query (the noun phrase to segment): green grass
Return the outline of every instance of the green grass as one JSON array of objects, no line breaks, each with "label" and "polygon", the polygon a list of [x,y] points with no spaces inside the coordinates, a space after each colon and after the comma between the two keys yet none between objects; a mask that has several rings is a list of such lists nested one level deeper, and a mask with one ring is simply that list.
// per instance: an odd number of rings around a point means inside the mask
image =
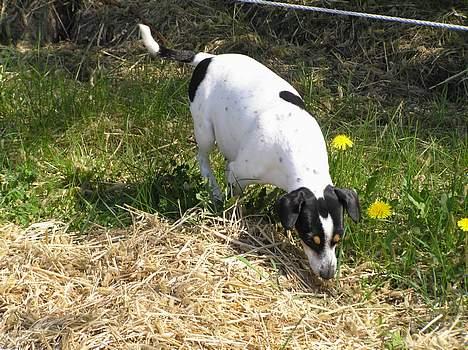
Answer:
[{"label": "green grass", "polygon": [[[74,74],[42,66],[39,62],[26,63],[12,52],[0,67],[0,222],[13,222],[24,226],[42,220],[60,220],[71,224],[73,228],[85,231],[96,225],[115,227],[128,225],[132,220],[122,206],[128,205],[174,218],[195,205],[210,206],[209,194],[199,174],[186,93],[189,70],[174,64],[140,62],[122,74],[109,74],[110,70],[95,72],[91,83],[77,81]],[[422,105],[415,109],[414,101],[396,100],[384,103],[372,98],[355,94],[347,76],[341,81],[327,82],[320,78],[320,72],[308,72],[299,67],[293,74],[296,86],[302,91],[309,109],[317,116],[328,141],[341,132],[354,139],[354,147],[345,151],[330,150],[332,175],[337,186],[356,188],[360,196],[364,219],[358,224],[349,224],[343,247],[343,259],[349,265],[372,262],[381,274],[361,281],[370,286],[391,282],[394,288],[413,287],[427,300],[437,304],[453,301],[466,292],[465,257],[466,236],[456,225],[457,220],[467,215],[466,182],[468,159],[466,129],[449,125],[463,125],[463,112],[457,112],[457,105],[440,95],[416,102]],[[251,212],[273,215],[273,199],[280,193],[264,187],[253,187],[244,202]],[[378,198],[392,204],[393,215],[385,220],[370,219],[366,214],[367,207]],[[215,158],[220,178],[223,167],[218,154]]]}]

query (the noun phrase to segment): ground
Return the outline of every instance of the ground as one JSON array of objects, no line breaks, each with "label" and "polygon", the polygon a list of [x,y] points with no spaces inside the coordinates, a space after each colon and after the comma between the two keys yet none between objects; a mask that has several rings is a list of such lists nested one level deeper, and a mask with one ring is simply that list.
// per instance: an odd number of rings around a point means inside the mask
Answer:
[{"label": "ground", "polygon": [[[80,34],[68,41],[42,46],[21,41],[1,47],[0,61],[0,347],[11,349],[64,348],[267,348],[458,349],[466,342],[466,230],[456,224],[468,216],[466,170],[468,163],[466,41],[462,33],[247,7],[223,6],[213,1],[143,3],[137,19],[122,7],[87,2],[79,17]],[[347,232],[339,251],[340,267],[338,278],[326,283],[312,276],[295,234],[282,232],[273,207],[281,192],[270,187],[252,187],[239,201],[230,198],[217,212],[212,206],[209,193],[199,173],[186,92],[191,68],[149,58],[138,39],[135,24],[142,19],[158,29],[158,37],[171,47],[216,52],[238,52],[251,55],[289,80],[302,93],[308,110],[318,119],[328,144],[332,176],[336,185],[357,189],[364,214],[359,224],[347,220]],[[464,24],[467,13],[464,4],[439,2],[409,3],[397,9],[382,0],[371,4],[356,2],[344,3],[342,8],[400,15]],[[333,147],[336,135],[345,135],[352,147]],[[213,158],[220,181],[224,171],[222,157],[216,153]],[[233,207],[243,207],[242,218]]]},{"label": "ground", "polygon": [[124,348],[231,349],[259,348],[270,349],[295,349],[318,348],[351,349],[409,348],[414,349],[463,349],[463,332],[459,325],[461,314],[455,319],[430,309],[413,289],[395,290],[387,284],[372,285],[373,277],[378,274],[369,263],[353,267],[341,265],[339,280],[324,283],[312,277],[300,254],[300,248],[277,232],[273,226],[251,218],[237,219],[233,216],[222,219],[194,210],[171,224],[157,216],[129,209],[136,220],[132,227],[124,230],[100,230],[87,237],[73,235],[62,222],[46,222],[34,225],[24,230],[9,224],[1,228],[2,270],[2,300],[4,304],[1,343],[7,348],[120,349]]}]

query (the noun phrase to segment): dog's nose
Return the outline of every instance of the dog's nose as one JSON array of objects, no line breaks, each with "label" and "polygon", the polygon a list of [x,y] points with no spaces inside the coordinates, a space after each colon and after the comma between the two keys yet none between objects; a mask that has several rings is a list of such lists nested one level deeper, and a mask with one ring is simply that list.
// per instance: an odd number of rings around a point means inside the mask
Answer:
[{"label": "dog's nose", "polygon": [[328,280],[333,278],[335,275],[335,270],[332,265],[329,265],[322,268],[319,273],[321,278]]}]

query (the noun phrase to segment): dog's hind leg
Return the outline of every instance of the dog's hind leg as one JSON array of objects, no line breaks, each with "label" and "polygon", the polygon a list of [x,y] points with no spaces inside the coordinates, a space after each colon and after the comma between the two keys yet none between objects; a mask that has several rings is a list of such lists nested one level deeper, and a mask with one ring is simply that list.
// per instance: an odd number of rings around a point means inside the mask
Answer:
[{"label": "dog's hind leg", "polygon": [[239,162],[233,161],[227,164],[225,172],[226,172],[226,180],[229,186],[231,191],[231,195],[235,196],[239,196],[243,194],[244,189],[250,184],[255,183],[254,179],[253,179],[251,174],[244,168],[246,167],[239,166]]}]

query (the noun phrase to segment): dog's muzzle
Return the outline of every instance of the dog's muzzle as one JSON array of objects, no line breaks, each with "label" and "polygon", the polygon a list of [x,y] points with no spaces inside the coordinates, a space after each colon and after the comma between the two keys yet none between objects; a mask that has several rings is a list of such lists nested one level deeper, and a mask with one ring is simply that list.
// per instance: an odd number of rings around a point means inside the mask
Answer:
[{"label": "dog's muzzle", "polygon": [[336,272],[336,268],[332,262],[331,262],[328,264],[320,267],[319,274],[321,278],[328,280],[333,278],[334,277]]}]

